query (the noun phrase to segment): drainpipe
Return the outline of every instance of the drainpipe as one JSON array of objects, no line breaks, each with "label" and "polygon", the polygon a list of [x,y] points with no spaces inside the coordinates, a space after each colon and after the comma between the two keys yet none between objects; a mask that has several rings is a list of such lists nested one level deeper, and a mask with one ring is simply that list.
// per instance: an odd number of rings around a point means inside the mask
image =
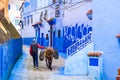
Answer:
[{"label": "drainpipe", "polygon": [[54,46],[52,45],[53,43],[53,29],[52,29],[54,24],[56,24],[56,19],[52,18],[54,19],[49,19],[51,20],[47,21],[49,23],[50,27],[50,47]]},{"label": "drainpipe", "polygon": [[52,34],[53,30],[52,29],[52,25],[50,25],[50,47],[52,47]]}]

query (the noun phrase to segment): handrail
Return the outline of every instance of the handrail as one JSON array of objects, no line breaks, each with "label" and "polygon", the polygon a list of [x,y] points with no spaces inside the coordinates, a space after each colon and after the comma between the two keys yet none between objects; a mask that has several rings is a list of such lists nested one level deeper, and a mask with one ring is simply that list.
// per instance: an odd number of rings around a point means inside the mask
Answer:
[{"label": "handrail", "polygon": [[69,57],[73,55],[85,47],[92,42],[92,36],[91,38],[92,33],[91,32],[89,33],[83,37],[81,37],[83,38],[73,44],[67,48],[67,56]]}]

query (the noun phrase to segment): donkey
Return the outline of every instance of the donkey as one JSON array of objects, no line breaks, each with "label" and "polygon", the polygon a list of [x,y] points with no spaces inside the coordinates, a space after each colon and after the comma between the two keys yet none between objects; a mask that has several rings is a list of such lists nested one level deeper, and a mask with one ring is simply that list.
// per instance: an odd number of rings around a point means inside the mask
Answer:
[{"label": "donkey", "polygon": [[52,47],[48,47],[44,50],[45,62],[46,60],[46,65],[48,68],[48,69],[52,70],[52,61],[55,54],[54,49]]}]

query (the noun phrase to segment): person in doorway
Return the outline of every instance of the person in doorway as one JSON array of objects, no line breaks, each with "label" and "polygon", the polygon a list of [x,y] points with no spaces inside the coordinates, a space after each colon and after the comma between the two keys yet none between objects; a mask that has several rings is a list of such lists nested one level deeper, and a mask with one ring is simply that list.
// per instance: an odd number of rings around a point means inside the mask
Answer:
[{"label": "person in doorway", "polygon": [[42,49],[46,48],[44,46],[40,46],[37,42],[36,39],[33,39],[33,40],[30,46],[30,55],[32,56],[33,60],[33,64],[34,68],[39,69],[38,62],[38,48]]}]

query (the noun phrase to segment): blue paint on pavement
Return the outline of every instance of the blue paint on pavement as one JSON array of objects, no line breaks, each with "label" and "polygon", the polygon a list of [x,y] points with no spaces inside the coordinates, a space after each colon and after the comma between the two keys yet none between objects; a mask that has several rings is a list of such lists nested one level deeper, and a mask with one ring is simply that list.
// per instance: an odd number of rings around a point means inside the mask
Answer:
[{"label": "blue paint on pavement", "polygon": [[[26,57],[27,57],[27,54],[25,54],[25,52],[23,52],[23,55],[20,57],[20,59],[17,61],[17,63],[15,64],[14,68],[13,68],[12,73],[11,72],[10,79],[9,80],[26,80],[28,78],[27,75],[25,75],[25,74],[27,74],[28,71],[27,71],[27,66],[25,65],[25,62],[26,62]],[[24,74],[24,75],[23,75]]]}]

